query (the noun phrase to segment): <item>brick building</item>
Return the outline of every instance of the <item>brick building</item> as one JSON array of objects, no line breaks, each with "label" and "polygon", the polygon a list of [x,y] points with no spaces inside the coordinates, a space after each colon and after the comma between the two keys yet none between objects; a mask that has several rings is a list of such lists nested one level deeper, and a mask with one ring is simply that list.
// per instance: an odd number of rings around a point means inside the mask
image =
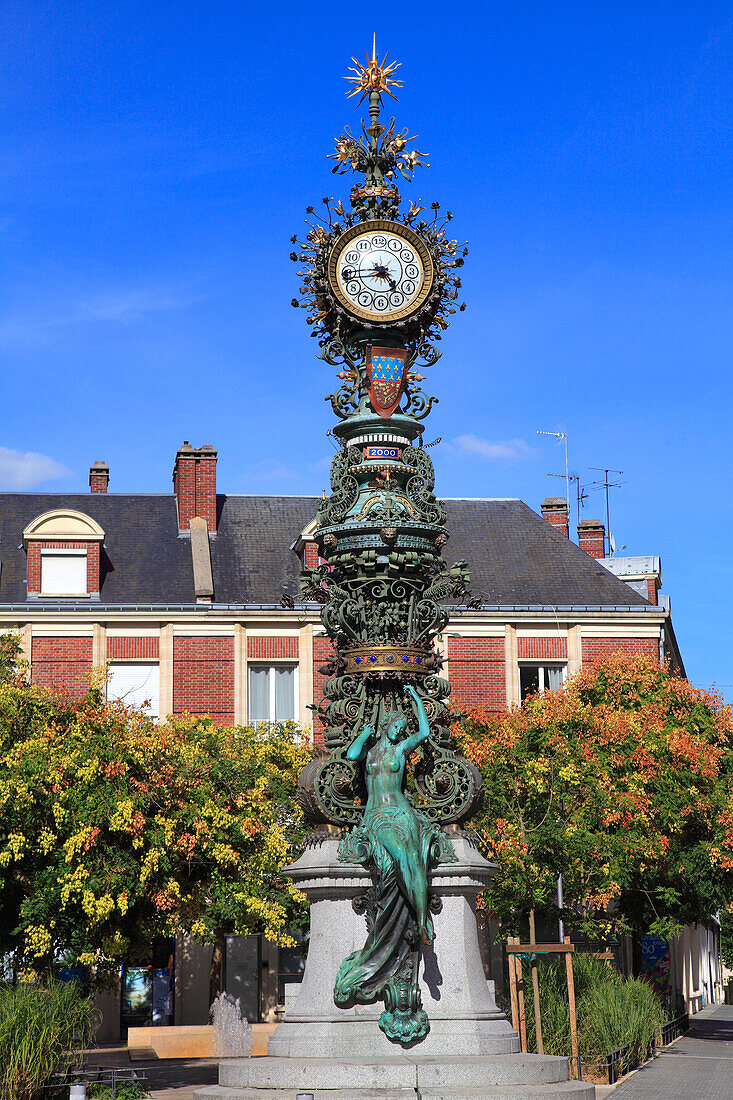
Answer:
[{"label": "brick building", "polygon": [[[0,495],[0,631],[17,631],[35,682],[79,695],[85,691],[90,670],[109,661],[108,694],[148,704],[151,717],[185,713],[208,714],[220,724],[292,718],[307,726],[312,720],[309,704],[319,699],[327,650],[316,607],[297,603],[299,567],[318,564],[312,535],[317,497],[228,495],[216,492],[216,450],[184,444],[175,457],[172,494],[109,494],[109,469],[100,461],[91,466],[89,494],[8,493]],[[577,545],[569,538],[566,500],[553,498],[542,504],[542,517],[517,499],[455,499],[446,501],[450,538],[445,558],[468,562],[474,606],[457,607],[440,645],[455,699],[461,704],[484,703],[499,710],[533,691],[560,685],[568,675],[614,651],[641,652],[667,659],[682,672],[667,599],[659,595],[661,575],[658,557],[604,559],[605,532],[596,519],[579,524]],[[192,978],[187,1002],[183,980],[176,985],[174,1022],[200,1022],[203,1010]],[[264,979],[252,993],[253,1015],[277,1002],[277,962],[271,959]],[[232,956],[239,952],[243,992],[251,960],[241,945],[232,944]],[[292,609],[282,605],[283,593],[296,601]],[[203,963],[189,957],[190,974]]]},{"label": "brick building", "polygon": [[[109,470],[100,462],[90,468],[90,494],[9,493],[0,495],[0,629],[17,631],[37,683],[82,694],[91,668],[110,661],[110,693],[149,701],[151,715],[206,713],[222,724],[290,717],[309,725],[309,704],[319,696],[326,645],[315,608],[296,603],[300,563],[316,564],[317,548],[309,536],[318,501],[316,497],[227,495],[216,492],[216,451],[184,444],[175,459],[172,494],[108,494]],[[579,547],[568,538],[568,515],[564,499],[545,501],[542,518],[517,499],[456,499],[447,501],[449,539],[446,558],[467,560],[479,608],[457,607],[441,644],[454,697],[462,703],[485,703],[500,709],[532,690],[554,686],[579,669],[618,649],[664,656],[681,669],[667,600],[659,595],[661,576],[658,557],[604,559],[604,526],[593,519],[579,524]],[[296,598],[294,609],[281,606],[283,593]]]}]

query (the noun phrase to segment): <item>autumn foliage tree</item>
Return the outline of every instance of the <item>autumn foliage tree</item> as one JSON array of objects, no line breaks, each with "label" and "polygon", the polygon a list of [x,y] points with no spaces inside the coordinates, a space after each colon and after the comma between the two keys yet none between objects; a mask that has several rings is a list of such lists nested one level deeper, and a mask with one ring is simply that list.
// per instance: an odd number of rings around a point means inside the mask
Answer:
[{"label": "autumn foliage tree", "polygon": [[157,726],[121,703],[106,704],[102,690],[92,688],[81,701],[54,696],[32,684],[17,669],[17,642],[8,635],[0,639],[0,955],[12,952],[20,968],[46,973],[61,955],[100,974],[120,960],[146,954],[153,939],[187,931],[203,942],[220,941],[226,932],[245,934],[261,931],[276,942],[289,943],[289,928],[306,920],[305,900],[283,873],[283,867],[296,856],[306,833],[295,795],[298,772],[311,756],[306,740],[293,725],[260,729],[217,727],[207,718],[184,718]]},{"label": "autumn foliage tree", "polygon": [[684,923],[706,921],[733,897],[733,718],[720,699],[671,674],[648,657],[616,654],[595,670],[583,671],[560,690],[528,699],[523,705],[498,714],[474,708],[458,732],[464,754],[482,770],[487,792],[484,810],[475,823],[487,856],[499,864],[499,871],[483,900],[512,929],[532,909],[556,919],[556,882],[562,873],[565,919],[592,938],[632,931],[674,935]]}]

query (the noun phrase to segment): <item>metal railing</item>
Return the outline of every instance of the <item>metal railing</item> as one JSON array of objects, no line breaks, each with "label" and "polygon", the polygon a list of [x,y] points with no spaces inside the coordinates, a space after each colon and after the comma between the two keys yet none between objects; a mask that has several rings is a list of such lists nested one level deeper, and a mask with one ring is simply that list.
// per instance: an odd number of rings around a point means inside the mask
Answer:
[{"label": "metal railing", "polygon": [[67,1088],[74,1083],[87,1084],[100,1084],[110,1086],[115,1097],[118,1087],[124,1083],[132,1083],[143,1085],[147,1082],[148,1075],[145,1070],[132,1067],[112,1067],[89,1064],[70,1069],[61,1074],[56,1075],[49,1088],[57,1090]]},{"label": "metal railing", "polygon": [[689,1016],[685,1012],[658,1027],[645,1052],[639,1058],[639,1052],[629,1045],[620,1047],[593,1058],[588,1058],[579,1054],[576,1059],[571,1059],[571,1063],[577,1074],[577,1080],[584,1080],[583,1073],[590,1074],[594,1077],[605,1075],[608,1084],[616,1084],[619,1078],[637,1068],[650,1058],[654,1056],[656,1052],[674,1041],[689,1029]]},{"label": "metal railing", "polygon": [[689,1014],[685,1012],[671,1020],[660,1026],[657,1030],[654,1043],[655,1049],[663,1047],[671,1043],[685,1033],[689,1028]]}]

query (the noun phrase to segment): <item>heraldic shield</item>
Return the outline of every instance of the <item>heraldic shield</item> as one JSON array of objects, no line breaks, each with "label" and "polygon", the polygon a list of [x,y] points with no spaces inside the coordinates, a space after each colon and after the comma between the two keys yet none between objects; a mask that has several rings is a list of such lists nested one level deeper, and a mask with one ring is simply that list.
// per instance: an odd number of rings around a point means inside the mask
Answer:
[{"label": "heraldic shield", "polygon": [[386,419],[390,417],[397,407],[402,393],[407,362],[407,351],[403,348],[384,348],[371,346],[368,351],[366,367],[370,399],[374,409],[380,416]]}]

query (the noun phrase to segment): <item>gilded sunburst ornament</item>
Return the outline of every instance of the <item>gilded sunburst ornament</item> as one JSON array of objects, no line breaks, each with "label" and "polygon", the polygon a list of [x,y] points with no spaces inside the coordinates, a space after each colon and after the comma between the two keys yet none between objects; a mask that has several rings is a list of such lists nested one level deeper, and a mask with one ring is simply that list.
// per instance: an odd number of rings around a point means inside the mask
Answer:
[{"label": "gilded sunburst ornament", "polygon": [[394,79],[392,75],[401,63],[393,62],[387,65],[388,52],[380,62],[376,48],[376,35],[374,35],[371,59],[366,52],[366,66],[359,62],[357,58],[351,57],[354,64],[348,68],[354,75],[343,78],[355,85],[351,90],[347,92],[347,97],[352,97],[360,93],[359,104],[368,95],[375,92],[380,94],[384,92],[396,100],[396,96],[390,91],[390,87],[402,87],[402,81]]}]

